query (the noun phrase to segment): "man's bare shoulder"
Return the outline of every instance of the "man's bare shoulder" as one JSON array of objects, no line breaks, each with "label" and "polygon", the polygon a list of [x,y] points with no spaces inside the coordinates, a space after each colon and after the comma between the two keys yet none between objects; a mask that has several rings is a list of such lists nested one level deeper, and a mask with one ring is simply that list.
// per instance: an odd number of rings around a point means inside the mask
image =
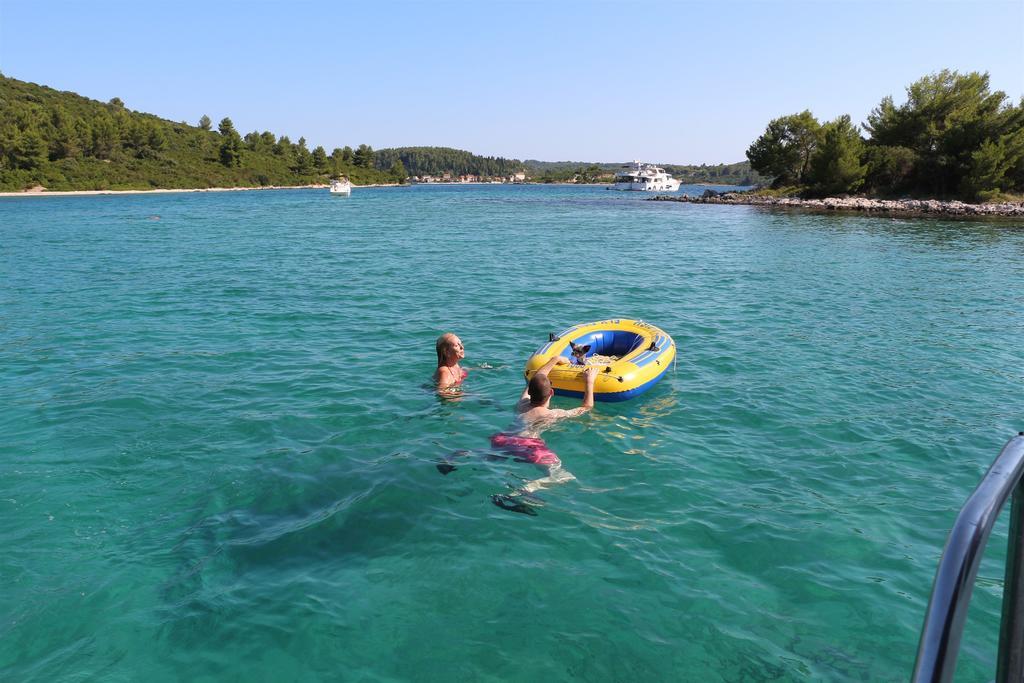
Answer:
[{"label": "man's bare shoulder", "polygon": [[578,408],[569,410],[559,409],[552,409],[548,408],[541,412],[534,413],[526,417],[538,420],[551,421],[564,418],[577,416],[586,412],[586,408]]}]

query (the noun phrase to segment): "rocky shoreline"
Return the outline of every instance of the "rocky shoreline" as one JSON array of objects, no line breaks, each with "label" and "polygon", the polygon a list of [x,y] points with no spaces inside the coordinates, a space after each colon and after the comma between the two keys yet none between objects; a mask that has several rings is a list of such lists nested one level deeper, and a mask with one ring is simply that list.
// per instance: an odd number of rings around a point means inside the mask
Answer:
[{"label": "rocky shoreline", "polygon": [[956,201],[924,200],[909,199],[891,200],[856,198],[803,199],[790,197],[767,197],[734,192],[719,193],[708,189],[700,196],[671,196],[661,195],[649,198],[648,201],[669,201],[700,204],[745,205],[792,209],[803,209],[821,212],[854,212],[905,215],[960,216],[1024,216],[1024,202],[1013,202],[973,204]]}]

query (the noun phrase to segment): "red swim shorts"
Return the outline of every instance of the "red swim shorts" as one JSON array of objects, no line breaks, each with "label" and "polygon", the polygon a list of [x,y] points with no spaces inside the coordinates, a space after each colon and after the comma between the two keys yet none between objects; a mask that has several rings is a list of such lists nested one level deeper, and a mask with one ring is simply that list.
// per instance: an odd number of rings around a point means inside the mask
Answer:
[{"label": "red swim shorts", "polygon": [[541,465],[553,465],[560,464],[560,460],[555,453],[548,448],[543,440],[539,438],[517,436],[500,433],[491,436],[491,446],[515,456],[516,460]]}]

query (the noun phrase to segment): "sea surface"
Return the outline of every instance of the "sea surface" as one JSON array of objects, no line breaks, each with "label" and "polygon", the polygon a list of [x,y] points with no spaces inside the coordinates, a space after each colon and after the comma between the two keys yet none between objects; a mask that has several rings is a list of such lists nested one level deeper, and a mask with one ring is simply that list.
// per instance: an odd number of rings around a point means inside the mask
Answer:
[{"label": "sea surface", "polygon": [[[1024,228],[1020,221],[936,220],[776,212],[757,208],[646,202],[644,195],[568,186],[357,188],[348,199],[315,190],[0,199],[0,679],[7,681],[902,681],[911,673],[934,573],[950,527],[959,509],[1007,440],[1024,428]],[[607,403],[544,434],[576,481],[543,491],[533,516],[500,509],[490,499],[539,475],[531,465],[488,458],[488,436],[510,424],[525,361],[552,331],[607,317],[643,318],[674,335],[678,365],[649,393],[624,403]],[[1007,515],[992,536],[975,591],[959,661],[958,681],[994,678]],[[441,400],[429,388],[436,336],[450,329],[464,339],[470,373],[460,400]],[[459,450],[458,469],[444,476],[434,465]]]}]

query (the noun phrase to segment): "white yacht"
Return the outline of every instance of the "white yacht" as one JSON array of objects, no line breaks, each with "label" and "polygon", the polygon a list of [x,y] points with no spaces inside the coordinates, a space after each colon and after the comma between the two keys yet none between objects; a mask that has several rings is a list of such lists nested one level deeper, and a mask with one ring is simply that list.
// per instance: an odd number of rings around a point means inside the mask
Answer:
[{"label": "white yacht", "polygon": [[613,185],[608,189],[636,191],[659,191],[674,192],[678,190],[680,182],[662,169],[652,164],[647,164],[635,160],[631,165],[624,166],[622,171],[616,172]]},{"label": "white yacht", "polygon": [[332,180],[329,191],[331,195],[347,196],[351,194],[352,189],[352,185],[346,177],[341,179],[336,179]]}]

